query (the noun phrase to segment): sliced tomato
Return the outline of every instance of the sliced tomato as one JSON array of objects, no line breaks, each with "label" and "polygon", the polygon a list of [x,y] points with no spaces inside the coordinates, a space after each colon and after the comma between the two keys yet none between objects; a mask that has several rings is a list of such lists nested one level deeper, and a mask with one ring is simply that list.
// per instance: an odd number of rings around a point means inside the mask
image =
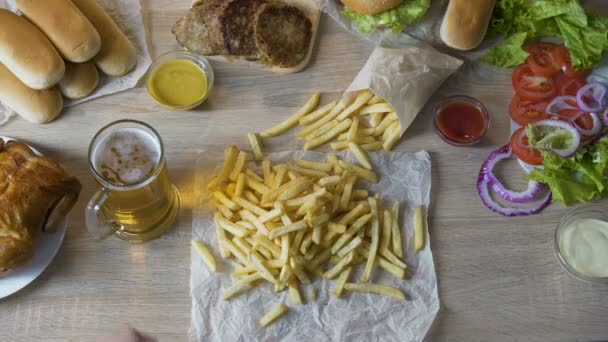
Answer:
[{"label": "sliced tomato", "polygon": [[572,96],[576,96],[579,89],[585,85],[586,85],[586,79],[589,73],[580,73],[574,76],[564,75],[557,80],[557,84],[558,94],[563,96],[565,95]]},{"label": "sliced tomato", "polygon": [[527,100],[522,98],[517,95],[514,95],[511,102],[509,110],[510,117],[516,122],[521,125],[524,126],[530,123],[549,118],[550,114],[546,114],[545,110],[548,104],[548,101],[533,101]]},{"label": "sliced tomato", "polygon": [[511,141],[511,146],[514,154],[521,160],[526,163],[533,165],[542,165],[544,159],[540,151],[536,149],[529,147],[528,137],[525,134],[525,127],[521,127],[512,134]]},{"label": "sliced tomato", "polygon": [[559,45],[553,44],[552,43],[538,42],[539,43],[534,43],[527,46],[526,50],[529,54],[527,61],[527,63],[531,69],[536,75],[548,77],[553,77],[560,73],[562,69],[562,65],[557,57],[559,53]]},{"label": "sliced tomato", "polygon": [[512,76],[513,87],[517,95],[525,99],[536,101],[549,100],[557,95],[556,84],[552,78],[538,75],[533,72],[528,64],[522,64],[515,69]]},{"label": "sliced tomato", "polygon": [[556,59],[561,66],[561,70],[568,76],[573,76],[579,78],[584,76],[585,78],[589,75],[590,71],[577,71],[573,68],[570,54],[568,49],[564,44],[557,46],[556,53]]}]

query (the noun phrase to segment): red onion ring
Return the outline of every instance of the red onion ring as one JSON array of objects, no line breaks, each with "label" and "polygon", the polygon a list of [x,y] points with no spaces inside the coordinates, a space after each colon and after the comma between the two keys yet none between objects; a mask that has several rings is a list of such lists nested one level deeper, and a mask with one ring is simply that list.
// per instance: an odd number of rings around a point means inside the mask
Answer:
[{"label": "red onion ring", "polygon": [[[574,126],[581,135],[589,136],[593,136],[599,133],[602,127],[602,123],[596,113],[586,113],[580,112],[581,115],[576,115],[576,119],[572,119],[568,120],[572,126]],[[592,128],[588,130],[586,130],[580,127],[576,122],[577,119],[584,114],[588,114],[592,117],[593,124]]]},{"label": "red onion ring", "polygon": [[530,181],[526,190],[522,192],[516,192],[505,188],[505,187],[496,177],[492,171],[498,162],[512,157],[512,149],[510,145],[506,145],[501,148],[491,153],[487,160],[482,165],[480,172],[480,178],[486,179],[491,187],[498,196],[507,201],[513,203],[526,203],[536,200],[543,191],[547,189],[546,185],[535,181]]},{"label": "red onion ring", "polygon": [[[606,86],[600,83],[591,83],[584,86],[578,90],[576,98],[577,100],[577,104],[582,111],[589,112],[598,112],[602,110],[607,106],[608,102],[607,94],[607,90]],[[594,102],[591,103],[587,102],[591,98]]]},{"label": "red onion ring", "polygon": [[567,122],[556,120],[547,119],[530,124],[535,127],[538,126],[546,126],[564,129],[568,131],[572,134],[573,138],[573,144],[569,148],[561,150],[557,149],[541,148],[536,149],[550,151],[558,155],[563,157],[567,157],[575,153],[578,149],[580,145],[581,139],[580,134],[577,129]]},{"label": "red onion ring", "polygon": [[507,208],[502,206],[491,198],[491,196],[488,190],[489,181],[480,176],[477,185],[477,190],[484,205],[489,209],[501,215],[510,217],[517,216],[521,216],[534,215],[539,213],[547,207],[551,202],[552,193],[548,192],[542,199],[541,203],[529,208]]},{"label": "red onion ring", "polygon": [[557,96],[548,104],[545,110],[546,113],[557,116],[560,116],[560,111],[570,109],[575,110],[580,110],[576,105],[577,101],[576,97],[572,96]]}]

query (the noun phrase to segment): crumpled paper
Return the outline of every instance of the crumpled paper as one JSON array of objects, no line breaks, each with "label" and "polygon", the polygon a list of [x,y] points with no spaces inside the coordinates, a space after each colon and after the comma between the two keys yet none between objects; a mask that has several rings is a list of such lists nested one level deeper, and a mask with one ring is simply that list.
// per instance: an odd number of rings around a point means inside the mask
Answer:
[{"label": "crumpled paper", "polygon": [[[398,279],[375,266],[372,282],[401,288],[409,298],[406,302],[383,296],[346,292],[341,299],[334,298],[332,292],[336,282],[315,277],[312,285],[318,290],[317,301],[308,304],[309,285],[301,286],[301,292],[307,303],[303,305],[295,305],[288,299],[286,291],[276,294],[268,283],[248,291],[228,301],[222,300],[222,292],[234,282],[229,275],[233,267],[220,257],[212,215],[213,211],[208,202],[207,183],[219,170],[223,161],[223,153],[212,150],[201,152],[197,164],[196,187],[198,192],[193,215],[193,229],[192,238],[203,242],[210,247],[218,262],[218,272],[210,272],[195,250],[191,250],[191,278],[192,316],[190,334],[190,341],[316,341],[422,341],[438,312],[439,304],[436,275],[428,235],[426,248],[418,253],[413,252],[413,211],[419,205],[429,206],[431,183],[431,163],[427,152],[409,153],[372,153],[370,157],[380,178],[380,183],[359,182],[357,188],[366,188],[374,193],[380,193],[386,206],[391,205],[395,199],[401,202],[400,219],[407,256],[408,276],[405,280]],[[292,151],[269,154],[268,158],[276,163],[302,158],[312,160],[325,160],[325,154],[307,151]],[[279,303],[285,303],[290,309],[287,315],[266,328],[259,327],[259,319]],[[360,279],[364,266],[358,266],[354,279]],[[355,162],[349,155],[342,153],[339,158]]]},{"label": "crumpled paper", "polygon": [[463,61],[437,51],[425,43],[409,37],[407,46],[395,48],[376,47],[366,63],[344,94],[344,101],[347,106],[355,100],[358,90],[371,89],[378,96],[384,99],[392,105],[401,123],[402,135],[414,120],[419,112],[444,81],[462,65]]},{"label": "crumpled paper", "polygon": [[[77,100],[65,100],[64,106],[68,107],[103,96],[123,91],[134,87],[147,71],[152,61],[148,49],[146,38],[146,34],[141,11],[141,5],[139,0],[97,0],[103,7],[135,46],[138,53],[137,67],[128,74],[122,77],[109,77],[100,72],[100,81],[96,90],[89,96],[85,98]],[[11,110],[0,103],[0,125],[6,122],[10,116]],[[14,0],[0,0],[0,8],[7,8],[17,13],[17,8]],[[6,117],[6,121],[1,119]]]},{"label": "crumpled paper", "polygon": [[397,47],[409,44],[409,35],[427,42],[440,44],[440,40],[438,34],[441,23],[441,19],[445,8],[446,0],[431,0],[431,4],[429,9],[422,19],[418,22],[408,26],[403,32],[394,32],[390,29],[378,29],[369,33],[363,33],[358,30],[357,23],[353,21],[342,13],[343,6],[335,0],[315,0],[320,9],[338,23],[346,30],[369,41],[378,46],[391,47]]}]

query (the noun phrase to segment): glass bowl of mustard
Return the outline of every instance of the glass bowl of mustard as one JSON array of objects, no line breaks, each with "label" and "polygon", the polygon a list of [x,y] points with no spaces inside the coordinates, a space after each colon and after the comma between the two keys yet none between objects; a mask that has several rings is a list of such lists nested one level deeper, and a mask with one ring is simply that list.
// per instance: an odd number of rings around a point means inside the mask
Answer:
[{"label": "glass bowl of mustard", "polygon": [[205,101],[213,86],[214,80],[214,73],[211,65],[207,59],[200,55],[189,51],[181,50],[166,53],[160,56],[152,63],[147,72],[146,79],[147,90],[157,103],[164,107],[174,110],[188,110],[196,107]]},{"label": "glass bowl of mustard", "polygon": [[555,253],[561,265],[569,274],[578,279],[592,283],[608,284],[608,205],[598,203],[590,203],[578,207],[572,210],[562,218],[555,231],[554,239]]}]

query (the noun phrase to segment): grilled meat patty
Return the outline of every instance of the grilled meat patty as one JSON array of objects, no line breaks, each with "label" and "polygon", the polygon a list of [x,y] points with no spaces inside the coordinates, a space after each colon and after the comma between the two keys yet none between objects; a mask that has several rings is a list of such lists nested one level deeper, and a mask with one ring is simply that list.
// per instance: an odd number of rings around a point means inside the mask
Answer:
[{"label": "grilled meat patty", "polygon": [[172,31],[181,45],[192,51],[205,55],[220,55],[228,53],[225,46],[220,27],[220,22],[219,17],[228,4],[226,0],[204,0],[194,6],[173,26]]},{"label": "grilled meat patty", "polygon": [[262,4],[256,14],[254,25],[255,42],[257,47],[260,51],[261,59],[268,64],[284,67],[292,67],[297,65],[306,57],[311,39],[312,31],[312,24],[302,11],[295,7],[276,2]]},{"label": "grilled meat patty", "polygon": [[255,15],[261,5],[265,3],[265,0],[230,0],[220,17],[221,29],[224,45],[229,54],[244,56],[250,59],[257,59],[259,54],[255,43],[253,26]]}]

